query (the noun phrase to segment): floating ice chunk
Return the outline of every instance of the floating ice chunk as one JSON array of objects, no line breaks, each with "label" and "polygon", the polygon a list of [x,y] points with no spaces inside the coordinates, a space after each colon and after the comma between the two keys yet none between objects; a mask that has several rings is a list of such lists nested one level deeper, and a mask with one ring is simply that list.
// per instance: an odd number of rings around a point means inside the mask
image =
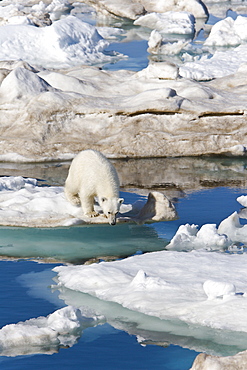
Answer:
[{"label": "floating ice chunk", "polygon": [[[239,219],[240,218],[237,212],[235,212],[221,222],[218,228],[218,233],[223,233],[229,237],[232,241],[246,243],[247,241],[247,225],[241,225]],[[240,197],[238,199],[240,198],[240,201],[245,202],[245,199]]]},{"label": "floating ice chunk", "polygon": [[176,12],[170,11],[162,14],[156,13],[150,13],[140,17],[136,20],[135,20],[134,24],[137,25],[150,28],[150,29],[154,29],[162,33],[167,34],[176,34],[189,35],[193,36],[195,29],[194,24],[195,26],[195,19],[193,15],[187,12]]},{"label": "floating ice chunk", "polygon": [[172,239],[170,243],[166,247],[166,249],[173,250],[185,250],[200,249],[202,248],[211,250],[224,249],[230,246],[232,242],[226,235],[218,233],[217,229],[215,224],[206,224],[201,227],[199,231],[197,225],[191,225],[188,224],[184,225],[180,225],[175,235]]},{"label": "floating ice chunk", "polygon": [[203,287],[204,290],[209,300],[215,299],[220,297],[224,299],[230,296],[235,295],[236,291],[236,288],[234,284],[228,282],[216,281],[212,280],[208,280],[204,282]]},{"label": "floating ice chunk", "polygon": [[241,195],[243,196],[240,196],[236,199],[242,206],[247,207],[247,196],[245,195]]},{"label": "floating ice chunk", "polygon": [[61,346],[68,346],[70,347],[74,345],[80,337],[83,327],[91,326],[93,321],[97,319],[92,318],[91,320],[82,317],[81,310],[68,306],[54,312],[46,317],[40,317],[31,319],[24,322],[20,322],[16,324],[9,324],[0,329],[0,354],[3,355],[10,356],[25,355],[33,353],[50,353],[57,352]]},{"label": "floating ice chunk", "polygon": [[210,33],[208,37],[204,43],[204,46],[236,46],[247,40],[247,17],[238,16],[234,21],[230,16],[216,23],[212,28]]},{"label": "floating ice chunk", "polygon": [[157,30],[153,30],[150,35],[148,42],[148,47],[147,51],[152,54],[159,54],[174,55],[179,54],[184,47],[188,44],[188,41],[180,40],[176,42],[162,42],[163,40],[162,36]]}]

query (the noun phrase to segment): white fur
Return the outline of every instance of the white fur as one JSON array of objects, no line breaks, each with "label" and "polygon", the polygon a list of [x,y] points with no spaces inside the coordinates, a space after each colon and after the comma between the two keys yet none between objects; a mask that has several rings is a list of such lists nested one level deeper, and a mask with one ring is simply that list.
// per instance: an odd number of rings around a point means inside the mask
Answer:
[{"label": "white fur", "polygon": [[119,197],[119,179],[116,171],[114,167],[106,157],[101,153],[95,150],[86,150],[79,153],[74,159],[71,164],[65,184],[65,194],[68,200],[73,204],[80,204],[85,214],[91,217],[98,216],[98,213],[94,211],[94,197],[97,197],[104,214],[108,219],[110,224],[113,225],[116,223],[116,215],[118,212],[123,199]]}]

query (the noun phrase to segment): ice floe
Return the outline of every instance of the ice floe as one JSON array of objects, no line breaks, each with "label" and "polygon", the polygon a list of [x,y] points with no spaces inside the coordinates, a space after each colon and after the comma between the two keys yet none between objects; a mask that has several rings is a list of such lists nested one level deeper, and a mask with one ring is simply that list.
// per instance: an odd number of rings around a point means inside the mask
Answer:
[{"label": "ice floe", "polygon": [[130,257],[124,260],[111,262],[104,262],[87,266],[57,266],[53,270],[57,273],[58,289],[68,288],[77,292],[86,293],[103,300],[117,303],[131,310],[164,319],[175,320],[189,324],[218,329],[229,330],[235,332],[246,332],[246,285],[245,270],[247,259],[247,254],[233,254],[211,253],[203,251],[181,252],[169,251],[148,253],[143,255]]},{"label": "ice floe", "polygon": [[[36,179],[24,178],[20,176],[18,177],[4,177],[0,178],[0,224],[7,226],[45,227],[68,226],[89,223],[108,223],[107,219],[101,215],[95,218],[90,218],[84,215],[80,207],[74,206],[67,201],[64,194],[64,187],[60,186],[43,186],[38,184]],[[137,202],[132,205],[128,204],[122,204],[120,210],[120,215],[117,222],[131,222],[143,223],[147,221],[153,221],[172,220],[177,218],[177,214],[174,206],[166,196],[158,192],[151,192],[146,202]],[[101,212],[100,208],[97,204],[95,210]]]},{"label": "ice floe", "polygon": [[71,347],[77,342],[81,335],[84,328],[96,325],[97,321],[96,317],[91,319],[83,317],[80,310],[69,306],[67,306],[56,311],[46,317],[33,318],[26,321],[15,324],[10,324],[5,326],[0,329],[0,356],[15,356],[26,355],[36,353],[50,354],[58,352],[60,348]]}]

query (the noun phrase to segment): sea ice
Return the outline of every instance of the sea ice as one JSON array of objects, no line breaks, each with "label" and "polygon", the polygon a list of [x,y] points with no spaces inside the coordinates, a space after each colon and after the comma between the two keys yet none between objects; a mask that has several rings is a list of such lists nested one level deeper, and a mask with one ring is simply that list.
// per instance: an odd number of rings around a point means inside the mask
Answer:
[{"label": "sea ice", "polygon": [[140,17],[136,20],[134,22],[135,25],[139,25],[145,27],[147,27],[151,29],[156,30],[163,34],[175,34],[188,35],[193,36],[195,31],[195,19],[193,15],[187,12],[176,12],[170,11],[162,14],[156,13],[149,13]]},{"label": "sea ice", "polygon": [[232,244],[232,240],[228,236],[224,234],[219,234],[215,224],[204,224],[199,231],[197,225],[191,225],[188,224],[184,225],[180,225],[180,226],[175,235],[170,242],[166,247],[166,249],[171,250],[181,250],[188,251],[194,249],[201,249],[201,248],[209,250],[223,250],[228,248]]},{"label": "sea ice", "polygon": [[51,354],[57,352],[63,346],[72,347],[77,342],[81,335],[83,329],[96,324],[97,322],[97,317],[90,319],[82,317],[81,311],[70,306],[67,306],[56,311],[46,317],[33,318],[26,321],[15,324],[10,324],[5,326],[0,329],[0,352],[1,356],[12,356],[25,355],[35,353],[44,353]]},{"label": "sea ice", "polygon": [[[176,320],[180,322],[216,329],[222,329],[237,332],[247,332],[246,317],[246,291],[247,281],[245,271],[247,259],[247,254],[226,254],[202,251],[183,252],[167,251],[161,251],[130,257],[121,261],[107,262],[102,262],[98,264],[78,266],[63,266],[55,267],[59,289],[67,288],[79,292],[86,293],[103,300],[117,303],[129,309],[165,320]],[[204,288],[206,283],[206,294]]]},{"label": "sea ice", "polygon": [[[45,227],[68,226],[87,223],[107,223],[107,219],[101,215],[96,218],[90,218],[84,215],[80,207],[70,204],[65,198],[63,186],[39,186],[36,179],[27,179],[20,177],[2,177],[0,180],[0,224],[7,226]],[[173,220],[177,218],[177,214],[175,208],[168,198],[161,193],[157,192],[151,192],[148,197],[147,202],[134,205],[122,204],[120,208],[120,214],[117,222],[136,222],[140,224],[148,221],[154,221]],[[100,207],[96,205],[96,210],[100,211]]]},{"label": "sea ice", "polygon": [[208,37],[204,43],[204,46],[236,46],[247,40],[247,18],[242,16],[238,16],[234,21],[230,16],[216,23],[212,28],[210,33]]},{"label": "sea ice", "polygon": [[[61,71],[38,70],[23,62],[12,62],[2,61],[1,65],[3,72],[1,77],[2,81],[0,88],[0,105],[1,137],[5,137],[8,131],[8,139],[1,142],[1,160],[20,159],[24,161],[40,161],[68,159],[83,149],[92,148],[99,150],[108,156],[115,157],[183,156],[209,154],[246,155],[245,133],[246,97],[247,86],[243,83],[246,72],[243,66],[234,75],[206,83],[201,83],[180,77],[181,70],[171,62],[152,63],[146,68],[138,72],[124,71],[111,72],[92,67],[76,67]],[[234,59],[239,63],[237,52]],[[220,63],[220,71],[225,70]],[[216,122],[218,128],[216,133],[215,128]],[[156,146],[152,145],[155,138]],[[232,69],[236,68],[233,62]]]},{"label": "sea ice", "polygon": [[23,60],[34,65],[41,66],[48,68],[68,68],[71,66],[81,64],[101,64],[113,61],[123,57],[118,53],[106,54],[104,51],[109,44],[98,32],[95,27],[82,21],[78,18],[73,16],[69,16],[55,22],[49,26],[43,27],[37,27],[27,24],[8,24],[0,27],[0,60]]}]

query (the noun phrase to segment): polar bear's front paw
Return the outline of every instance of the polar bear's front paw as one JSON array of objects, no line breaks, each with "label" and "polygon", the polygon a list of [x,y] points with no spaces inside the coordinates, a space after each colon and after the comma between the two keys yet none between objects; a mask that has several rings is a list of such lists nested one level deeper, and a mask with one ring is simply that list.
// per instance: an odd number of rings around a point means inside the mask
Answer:
[{"label": "polar bear's front paw", "polygon": [[86,213],[87,216],[91,218],[99,216],[99,213],[95,211],[91,211],[93,212]]}]

